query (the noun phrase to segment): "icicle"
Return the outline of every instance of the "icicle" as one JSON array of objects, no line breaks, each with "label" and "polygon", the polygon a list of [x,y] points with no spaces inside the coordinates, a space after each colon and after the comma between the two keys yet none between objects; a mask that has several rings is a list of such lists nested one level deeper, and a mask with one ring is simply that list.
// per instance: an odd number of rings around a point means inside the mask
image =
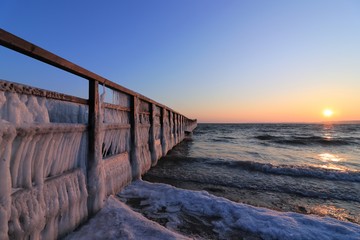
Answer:
[{"label": "icicle", "polygon": [[105,100],[106,92],[105,88],[106,90],[105,84],[103,84],[103,91],[101,95],[100,96],[99,106],[100,120],[99,118],[100,122],[100,123],[104,123],[105,121],[105,110],[103,104],[104,106]]},{"label": "icicle", "polygon": [[4,118],[3,114],[4,115],[5,108],[4,106],[6,102],[6,98],[4,92],[0,91],[0,123],[2,122],[6,123],[4,122],[8,122],[2,118]]}]

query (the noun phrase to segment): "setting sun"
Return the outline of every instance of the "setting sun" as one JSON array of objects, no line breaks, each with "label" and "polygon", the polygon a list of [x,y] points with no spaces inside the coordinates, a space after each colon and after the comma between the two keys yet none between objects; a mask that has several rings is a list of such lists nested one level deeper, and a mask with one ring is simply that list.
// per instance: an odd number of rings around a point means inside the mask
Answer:
[{"label": "setting sun", "polygon": [[323,115],[326,117],[331,117],[332,116],[334,112],[330,109],[326,109],[323,111]]}]

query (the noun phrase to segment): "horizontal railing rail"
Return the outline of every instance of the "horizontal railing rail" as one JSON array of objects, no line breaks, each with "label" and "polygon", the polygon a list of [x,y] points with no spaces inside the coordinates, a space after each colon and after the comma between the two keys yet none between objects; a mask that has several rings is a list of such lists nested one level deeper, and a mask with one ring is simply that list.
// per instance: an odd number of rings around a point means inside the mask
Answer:
[{"label": "horizontal railing rail", "polygon": [[149,98],[109,80],[80,66],[65,59],[40,47],[31,43],[0,28],[0,45],[38,60],[73,74],[81,77],[90,81],[95,81],[111,89],[122,92],[127,94],[138,98],[147,102],[156,104],[158,106],[183,116],[183,115],[168,107]]}]

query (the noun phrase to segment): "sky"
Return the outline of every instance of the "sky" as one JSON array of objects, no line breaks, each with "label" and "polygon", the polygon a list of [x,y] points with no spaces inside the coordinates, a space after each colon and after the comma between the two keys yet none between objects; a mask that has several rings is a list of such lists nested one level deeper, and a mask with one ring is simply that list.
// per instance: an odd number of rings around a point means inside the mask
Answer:
[{"label": "sky", "polygon": [[[0,11],[0,24],[1,28],[125,87],[140,93],[177,111],[190,118],[197,118],[199,122],[303,122],[360,120],[360,1],[342,0],[308,0],[290,1],[272,0],[156,0],[88,1],[2,0]],[[0,79],[17,82],[81,97],[87,98],[87,81],[0,46]],[[324,109],[330,109],[333,113],[329,118],[323,115]]]}]

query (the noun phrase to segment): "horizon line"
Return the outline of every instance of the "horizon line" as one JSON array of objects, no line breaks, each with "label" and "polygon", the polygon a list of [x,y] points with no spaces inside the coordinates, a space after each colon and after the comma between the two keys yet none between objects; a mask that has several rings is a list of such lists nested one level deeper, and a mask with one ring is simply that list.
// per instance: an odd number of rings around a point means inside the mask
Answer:
[{"label": "horizon line", "polygon": [[360,124],[360,120],[342,120],[340,121],[327,121],[301,122],[254,122],[256,121],[252,122],[200,122],[199,120],[198,124]]}]

